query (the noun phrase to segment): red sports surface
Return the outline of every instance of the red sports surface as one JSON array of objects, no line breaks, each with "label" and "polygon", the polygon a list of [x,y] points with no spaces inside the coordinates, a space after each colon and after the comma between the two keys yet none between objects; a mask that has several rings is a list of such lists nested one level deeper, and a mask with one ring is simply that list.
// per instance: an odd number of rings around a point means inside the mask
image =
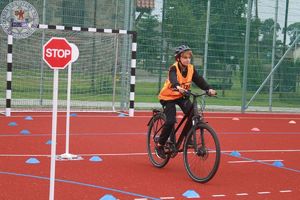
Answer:
[{"label": "red sports surface", "polygon": [[[76,117],[71,117],[70,134],[70,153],[82,156],[85,160],[71,161],[56,161],[55,199],[60,200],[73,199],[93,199],[97,200],[118,199],[138,200],[147,199],[213,199],[297,199],[300,194],[300,114],[251,114],[229,113],[206,113],[206,120],[215,130],[218,134],[222,151],[221,162],[218,172],[212,180],[204,185],[192,181],[188,176],[185,170],[181,153],[174,158],[162,169],[155,168],[149,162],[146,149],[146,143],[147,123],[151,116],[151,112],[138,112],[135,117],[120,117],[116,114],[78,113]],[[45,143],[51,139],[51,125],[52,115],[48,113],[18,113],[10,117],[0,116],[0,199],[16,200],[49,199],[50,158],[51,145]],[[57,155],[65,153],[65,113],[58,113]],[[31,158],[35,158],[41,162],[33,165],[25,162]],[[98,156],[102,160],[98,162],[90,161],[91,156]],[[33,120],[25,120],[25,116],[31,116]]]}]

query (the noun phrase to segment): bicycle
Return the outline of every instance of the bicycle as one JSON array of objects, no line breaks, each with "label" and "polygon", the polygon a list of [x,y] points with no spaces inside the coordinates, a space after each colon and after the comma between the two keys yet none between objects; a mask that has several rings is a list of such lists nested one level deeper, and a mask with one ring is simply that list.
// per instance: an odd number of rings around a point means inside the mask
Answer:
[{"label": "bicycle", "polygon": [[[201,183],[205,183],[212,179],[216,173],[219,166],[221,153],[220,144],[216,132],[204,120],[203,112],[205,108],[204,99],[200,107],[200,111],[198,111],[198,105],[197,98],[204,96],[208,96],[208,92],[201,94],[196,94],[189,91],[187,96],[193,96],[192,105],[193,105],[188,113],[181,120],[171,133],[168,140],[164,146],[166,157],[165,159],[158,157],[155,152],[155,146],[156,146],[164,124],[166,119],[163,110],[153,109],[153,113],[151,118],[148,123],[147,146],[148,155],[151,163],[158,168],[163,168],[169,162],[170,158],[174,158],[179,152],[183,152],[184,164],[186,170],[190,178],[195,181]],[[182,131],[177,140],[176,134],[184,122],[187,124],[188,120],[192,120],[192,125],[188,132],[186,133]]]}]

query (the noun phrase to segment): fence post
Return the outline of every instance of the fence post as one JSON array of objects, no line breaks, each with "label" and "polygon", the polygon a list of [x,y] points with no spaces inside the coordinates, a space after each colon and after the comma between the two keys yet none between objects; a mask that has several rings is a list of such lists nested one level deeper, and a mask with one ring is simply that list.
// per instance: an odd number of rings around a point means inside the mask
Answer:
[{"label": "fence post", "polygon": [[[272,57],[271,72],[275,66],[275,60],[276,44],[276,39],[277,39],[276,35],[277,29],[278,13],[278,0],[276,0],[275,7],[275,19],[273,27],[274,28],[273,32],[273,36],[272,53]],[[269,97],[269,111],[272,111],[272,100],[273,86],[273,82],[274,76],[272,73],[270,80]]]},{"label": "fence post", "polygon": [[250,34],[250,27],[251,19],[252,5],[253,1],[252,0],[248,0],[247,20],[246,29],[245,44],[244,61],[243,79],[242,99],[242,101],[241,112],[244,113],[246,109],[246,104],[247,86],[247,82],[248,64],[249,44]]}]

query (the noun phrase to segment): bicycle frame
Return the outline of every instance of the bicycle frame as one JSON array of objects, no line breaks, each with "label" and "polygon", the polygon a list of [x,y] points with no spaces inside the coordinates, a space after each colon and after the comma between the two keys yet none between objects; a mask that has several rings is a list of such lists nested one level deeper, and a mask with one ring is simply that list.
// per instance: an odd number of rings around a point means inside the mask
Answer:
[{"label": "bicycle frame", "polygon": [[[184,116],[175,129],[170,135],[171,142],[175,145],[175,149],[172,149],[176,151],[172,153],[182,152],[183,150],[183,148],[180,149],[182,143],[187,135],[189,130],[185,130],[188,132],[184,132],[188,122],[191,121],[192,123],[190,129],[195,125],[198,123],[203,121],[202,114],[200,115],[198,111],[198,106],[196,98],[200,96],[202,96],[206,94],[206,93],[200,95],[196,95],[192,93],[191,94],[193,98],[192,105],[192,106],[188,113],[184,115]],[[186,119],[185,125],[177,141],[176,140],[176,134],[184,122]]]}]

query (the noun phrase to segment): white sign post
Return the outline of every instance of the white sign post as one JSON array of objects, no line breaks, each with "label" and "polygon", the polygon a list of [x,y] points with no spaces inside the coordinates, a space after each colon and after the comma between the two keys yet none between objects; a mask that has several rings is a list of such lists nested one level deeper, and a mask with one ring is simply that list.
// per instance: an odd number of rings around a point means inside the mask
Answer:
[{"label": "white sign post", "polygon": [[49,200],[54,200],[54,192],[55,174],[55,164],[56,146],[57,127],[57,116],[58,98],[58,85],[59,69],[54,69],[53,89],[53,102],[52,121],[52,134],[51,153],[51,157],[50,176],[50,187]]},{"label": "white sign post", "polygon": [[81,160],[84,159],[80,156],[72,154],[69,153],[70,127],[70,109],[71,91],[71,81],[72,67],[72,63],[76,61],[77,60],[79,56],[79,52],[78,48],[75,44],[71,43],[70,44],[70,45],[72,49],[72,58],[71,62],[68,67],[68,77],[67,96],[67,103],[66,130],[66,138],[65,153],[58,156],[57,157],[58,160]]},{"label": "white sign post", "polygon": [[56,147],[57,125],[57,118],[58,96],[58,85],[59,69],[64,69],[71,63],[72,59],[72,48],[68,42],[65,38],[60,38],[52,37],[43,47],[43,60],[48,64],[50,68],[54,70],[53,89],[53,100],[52,123],[52,136],[51,153],[50,176],[50,185],[49,200],[54,200],[55,176]]}]

